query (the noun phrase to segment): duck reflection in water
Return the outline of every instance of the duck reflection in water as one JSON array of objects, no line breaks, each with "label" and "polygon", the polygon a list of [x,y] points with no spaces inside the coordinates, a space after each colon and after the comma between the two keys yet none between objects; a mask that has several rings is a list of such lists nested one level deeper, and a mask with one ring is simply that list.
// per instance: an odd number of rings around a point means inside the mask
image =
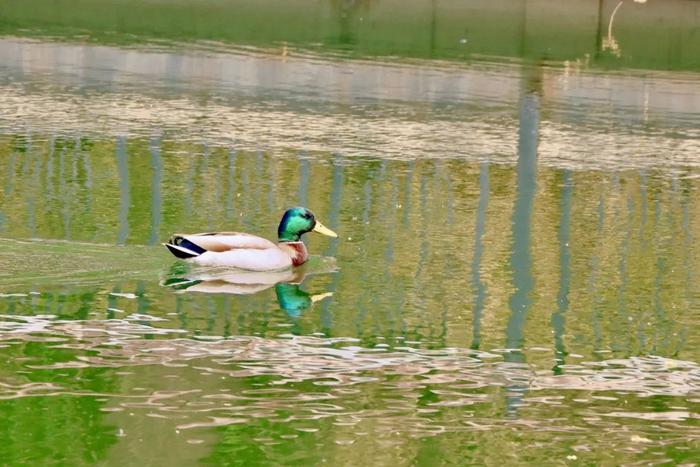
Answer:
[{"label": "duck reflection in water", "polygon": [[247,295],[259,293],[270,288],[274,287],[279,306],[285,311],[290,318],[298,318],[315,303],[332,296],[334,292],[328,292],[317,294],[311,294],[301,289],[302,282],[308,277],[314,275],[332,273],[337,271],[332,258],[320,258],[311,265],[298,268],[279,271],[260,272],[237,270],[228,270],[205,268],[188,271],[180,264],[173,266],[168,277],[160,284],[182,292],[193,292],[217,294]]}]

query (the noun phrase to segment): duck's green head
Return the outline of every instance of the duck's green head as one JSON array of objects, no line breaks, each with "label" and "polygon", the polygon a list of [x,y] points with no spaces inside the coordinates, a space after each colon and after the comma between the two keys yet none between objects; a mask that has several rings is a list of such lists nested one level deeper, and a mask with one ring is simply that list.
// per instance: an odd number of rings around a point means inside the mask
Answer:
[{"label": "duck's green head", "polygon": [[317,220],[311,211],[303,207],[296,207],[287,210],[283,216],[278,228],[278,236],[280,242],[292,242],[299,241],[302,234],[310,231],[314,231],[332,237],[337,237],[336,233],[324,226]]}]

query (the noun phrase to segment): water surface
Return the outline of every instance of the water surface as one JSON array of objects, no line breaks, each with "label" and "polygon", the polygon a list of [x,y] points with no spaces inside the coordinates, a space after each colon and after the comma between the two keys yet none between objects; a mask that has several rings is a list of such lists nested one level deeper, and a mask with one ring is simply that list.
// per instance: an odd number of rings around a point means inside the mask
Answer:
[{"label": "water surface", "polygon": [[[52,40],[15,30],[0,40],[0,362],[0,409],[4,422],[0,459],[11,465],[122,465],[126,457],[148,465],[239,464],[432,465],[439,464],[695,464],[700,456],[699,253],[700,213],[700,81],[689,65],[682,72],[647,68],[605,70],[592,63],[487,60],[339,56],[335,48],[254,48],[255,41],[211,47],[183,43],[115,45],[107,40],[77,42],[71,35]],[[307,237],[312,260],[293,277],[244,284],[230,272],[193,269],[171,257],[159,243],[179,231],[242,230],[272,238],[284,208],[298,204],[310,207],[340,238]]]}]

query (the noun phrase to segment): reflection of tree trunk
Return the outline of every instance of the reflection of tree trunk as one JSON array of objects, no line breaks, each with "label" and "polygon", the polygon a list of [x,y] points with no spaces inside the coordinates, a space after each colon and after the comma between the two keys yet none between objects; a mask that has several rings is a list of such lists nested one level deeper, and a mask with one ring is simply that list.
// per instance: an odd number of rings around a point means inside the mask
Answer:
[{"label": "reflection of tree trunk", "polygon": [[[29,227],[32,238],[37,238],[37,205],[41,201],[37,199],[42,191],[41,188],[41,175],[43,167],[43,158],[41,154],[36,154],[34,157],[34,163],[32,183],[33,192],[29,195],[27,202],[28,218]],[[88,155],[86,153],[85,157],[86,171],[90,170],[89,169]],[[90,197],[89,201],[90,209],[92,206],[92,201]],[[29,148],[28,148],[26,153],[30,153]]]},{"label": "reflection of tree trunk", "polygon": [[[627,201],[627,211],[626,234],[622,246],[622,251],[620,256],[619,271],[620,283],[618,291],[618,300],[619,322],[625,325],[628,323],[626,297],[626,290],[629,280],[627,267],[630,254],[630,247],[632,236],[633,223],[635,207],[633,197],[628,194]],[[630,346],[625,345],[621,342],[613,342],[614,346],[614,350],[619,350]],[[618,336],[612,336],[613,338],[617,337],[629,341],[629,337],[624,333],[618,333]]]},{"label": "reflection of tree trunk", "polygon": [[641,241],[643,242],[643,247],[647,247],[648,242],[645,236],[645,232],[647,220],[648,203],[647,196],[647,178],[644,170],[640,170],[639,176],[640,184],[640,232],[639,232]]},{"label": "reflection of tree trunk", "polygon": [[[308,156],[304,150],[300,155],[299,170],[300,174],[299,178],[298,199],[298,205],[300,206],[307,207],[308,199],[308,193],[310,178],[310,173],[311,169],[309,161],[306,156]],[[302,237],[302,241],[308,246],[308,237]]]},{"label": "reflection of tree trunk", "polygon": [[409,218],[411,211],[411,195],[412,189],[413,175],[415,167],[415,160],[411,159],[408,163],[405,170],[405,184],[404,195],[402,203],[402,209],[403,213],[402,224],[405,226],[409,225]]},{"label": "reflection of tree trunk", "polygon": [[[83,168],[85,175],[85,181],[84,188],[86,199],[85,207],[88,213],[92,216],[93,202],[93,174],[91,162],[91,153],[89,148],[83,148],[83,144],[80,144],[80,153],[83,164]],[[89,141],[85,140],[86,144]]]},{"label": "reflection of tree trunk", "polygon": [[[685,271],[686,307],[690,310],[697,310],[697,294],[694,293],[694,285],[697,283],[693,273],[692,263],[694,242],[692,229],[690,225],[690,196],[691,190],[687,180],[683,180],[681,188],[682,225],[684,241],[683,254],[684,259],[683,264]],[[678,340],[674,356],[682,349],[686,337],[687,327],[683,325],[678,333]]]},{"label": "reflection of tree trunk", "polygon": [[119,224],[117,238],[117,244],[121,245],[125,244],[129,234],[129,227],[128,218],[130,202],[128,158],[126,143],[126,138],[122,136],[117,138],[116,153],[119,178],[120,201],[119,216]]},{"label": "reflection of tree trunk", "polygon": [[68,194],[65,171],[66,171],[66,146],[64,146],[61,151],[59,159],[59,192],[61,196],[62,217],[64,232],[64,239],[69,239],[70,219],[68,208],[66,207],[67,203],[66,199]]},{"label": "reflection of tree trunk", "polygon": [[[138,315],[148,315],[150,308],[150,301],[146,295],[146,285],[144,281],[141,280],[137,282],[136,287],[135,293],[136,297],[136,307]],[[142,325],[148,326],[150,325],[149,321],[145,320],[138,320],[137,322]],[[153,335],[147,334],[143,337],[146,339],[152,339]]]},{"label": "reflection of tree trunk", "polygon": [[479,188],[479,198],[477,212],[477,217],[475,231],[475,239],[474,254],[472,262],[472,287],[474,291],[474,303],[472,323],[472,349],[478,349],[480,344],[480,323],[485,301],[486,291],[485,285],[481,279],[481,261],[483,254],[483,247],[482,238],[485,231],[486,213],[489,197],[489,167],[488,163],[482,163],[480,167]]},{"label": "reflection of tree trunk", "polygon": [[513,273],[513,283],[515,290],[510,300],[511,314],[507,329],[507,348],[519,348],[523,341],[523,329],[526,315],[531,303],[530,295],[533,285],[532,270],[532,261],[530,251],[532,213],[536,186],[536,162],[538,138],[539,114],[539,96],[534,93],[527,93],[521,101],[517,170],[517,191],[512,223],[513,249],[511,257],[511,266]]},{"label": "reflection of tree trunk", "polygon": [[[525,85],[525,93],[521,100],[519,121],[516,199],[512,219],[512,245],[511,266],[513,277],[514,292],[509,301],[511,311],[506,330],[506,347],[510,349],[521,349],[524,341],[524,330],[525,320],[531,304],[531,294],[533,289],[532,262],[530,249],[532,216],[536,186],[537,152],[539,124],[539,115],[541,84],[541,79],[537,79],[538,74],[534,79],[529,78]],[[517,415],[517,409],[528,387],[526,381],[518,381],[517,377],[512,383],[506,386],[506,402],[508,413],[513,416]],[[507,352],[503,359],[510,363],[521,363],[525,360],[522,350]]]},{"label": "reflection of tree trunk", "polygon": [[600,321],[601,315],[601,300],[600,295],[597,291],[598,276],[600,276],[602,248],[603,229],[605,224],[605,196],[601,193],[598,204],[598,212],[597,237],[599,240],[596,247],[597,253],[591,259],[591,272],[588,293],[592,298],[592,329],[594,337],[594,352],[602,350],[603,342],[601,325]]},{"label": "reflection of tree trunk", "polygon": [[95,297],[97,292],[93,290],[89,291],[90,292],[83,293],[79,295],[79,303],[77,311],[71,316],[73,320],[74,319],[84,320],[88,319],[90,312],[95,308],[94,305]]},{"label": "reflection of tree trunk", "polygon": [[235,178],[236,174],[236,169],[235,165],[236,159],[236,152],[233,148],[228,151],[228,188],[226,206],[226,218],[229,222],[233,219],[234,213],[234,201],[236,190],[236,182]]},{"label": "reflection of tree trunk", "polygon": [[121,288],[119,283],[118,283],[112,287],[112,293],[107,294],[107,302],[106,319],[115,319],[116,315],[116,311],[118,310],[118,298],[115,294],[120,292]]},{"label": "reflection of tree trunk", "polygon": [[[331,229],[337,229],[339,221],[339,213],[342,202],[342,196],[344,180],[343,172],[344,166],[342,156],[336,155],[333,162],[333,175],[331,197],[330,199],[331,203],[328,216],[328,224]],[[328,309],[330,301],[324,301],[321,312],[321,320],[323,329],[330,332],[332,328],[332,317]],[[335,238],[330,240],[328,248],[324,253],[325,256],[335,257],[337,253],[338,243],[339,239]],[[328,288],[328,292],[336,292],[341,273],[333,275],[332,283]]]},{"label": "reflection of tree trunk", "polygon": [[197,175],[197,167],[199,158],[195,156],[196,157],[190,157],[188,161],[189,166],[187,172],[186,180],[184,184],[185,192],[183,197],[184,205],[184,218],[189,218],[193,215],[194,207],[194,201],[195,179]]},{"label": "reflection of tree trunk", "polygon": [[310,177],[310,164],[307,158],[307,154],[302,152],[300,159],[299,165],[300,173],[299,181],[298,200],[298,205],[306,207],[308,202],[308,189]]},{"label": "reflection of tree trunk", "polygon": [[570,251],[569,247],[570,227],[570,221],[573,184],[572,174],[570,170],[564,170],[561,200],[561,211],[558,237],[560,250],[560,281],[557,299],[558,309],[551,315],[551,321],[555,342],[555,372],[558,372],[559,365],[564,364],[564,358],[566,354],[564,341],[565,327],[565,319],[569,303],[570,273]]},{"label": "reflection of tree trunk", "polygon": [[[335,155],[333,163],[333,173],[331,197],[331,203],[328,216],[328,224],[331,229],[338,229],[339,213],[342,201],[342,196],[344,180],[343,172],[344,170],[343,158],[339,155]],[[329,246],[324,254],[328,256],[335,256],[337,251],[338,243],[338,238],[330,239]]]},{"label": "reflection of tree trunk", "polygon": [[153,172],[151,186],[151,232],[149,242],[150,246],[158,243],[162,214],[162,206],[161,185],[163,166],[161,158],[160,149],[161,142],[160,137],[153,137],[150,142],[151,164]]},{"label": "reflection of tree trunk", "polygon": [[[667,273],[666,263],[668,242],[666,235],[663,240],[658,238],[654,239],[654,243],[660,247],[659,253],[656,258],[655,266],[656,271],[654,285],[654,302],[655,326],[651,337],[653,341],[653,347],[650,349],[650,353],[657,354],[667,354],[670,346],[671,330],[670,321],[667,319],[663,304],[662,295],[663,280]],[[660,232],[661,207],[659,198],[655,198],[655,210],[654,223],[652,232]],[[645,325],[645,320],[640,320],[640,331]],[[644,342],[640,342],[640,348],[645,348]],[[643,337],[644,333],[640,332],[640,341]],[[659,344],[663,344],[665,348],[658,348]]]}]

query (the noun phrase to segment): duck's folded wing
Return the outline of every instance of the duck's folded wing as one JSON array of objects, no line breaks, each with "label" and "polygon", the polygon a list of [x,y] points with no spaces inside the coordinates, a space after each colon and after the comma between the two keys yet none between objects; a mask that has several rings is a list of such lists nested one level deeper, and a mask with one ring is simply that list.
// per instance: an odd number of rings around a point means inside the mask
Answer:
[{"label": "duck's folded wing", "polygon": [[207,251],[191,259],[196,264],[206,267],[221,267],[234,268],[251,271],[270,271],[286,269],[292,267],[292,261],[291,257],[279,248],[260,249],[246,248],[237,248],[223,252],[217,252]]},{"label": "duck's folded wing", "polygon": [[268,249],[277,246],[273,242],[264,238],[245,233],[233,232],[222,232],[220,233],[177,234],[173,238],[181,237],[191,242],[205,250],[213,252],[222,252],[234,249]]}]

